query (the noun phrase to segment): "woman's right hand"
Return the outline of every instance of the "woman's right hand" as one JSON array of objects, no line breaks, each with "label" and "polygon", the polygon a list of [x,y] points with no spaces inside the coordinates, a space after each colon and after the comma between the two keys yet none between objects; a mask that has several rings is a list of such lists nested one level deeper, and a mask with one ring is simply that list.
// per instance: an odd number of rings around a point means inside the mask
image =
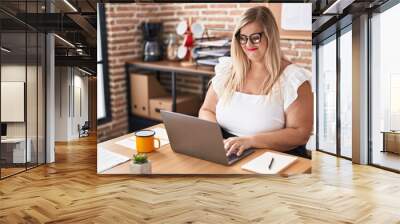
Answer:
[{"label": "woman's right hand", "polygon": [[237,154],[235,155],[239,156],[247,149],[252,147],[252,142],[251,137],[228,137],[230,138],[224,139],[224,147],[227,153],[225,154],[228,156],[232,154]]}]

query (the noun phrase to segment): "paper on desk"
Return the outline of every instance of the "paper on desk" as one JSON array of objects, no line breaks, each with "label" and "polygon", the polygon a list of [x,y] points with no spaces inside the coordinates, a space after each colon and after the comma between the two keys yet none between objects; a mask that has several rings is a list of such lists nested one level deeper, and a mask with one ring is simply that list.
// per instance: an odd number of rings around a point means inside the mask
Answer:
[{"label": "paper on desk", "polygon": [[101,147],[98,147],[97,150],[97,173],[100,173],[106,170],[116,166],[120,164],[129,160],[130,159],[129,157],[118,154],[105,149]]},{"label": "paper on desk", "polygon": [[[265,153],[258,157],[252,160],[245,164],[241,167],[242,169],[261,174],[276,174],[287,167],[293,163],[297,160],[297,157],[278,153],[269,152],[265,152]],[[273,158],[273,162],[271,166],[271,169],[268,168],[269,164],[269,161],[271,161],[271,157]]]},{"label": "paper on desk", "polygon": [[[160,143],[161,145],[160,147],[165,145],[168,144],[169,144],[168,136],[166,130],[163,128],[152,128],[154,129],[149,129],[155,131],[155,137],[160,139]],[[135,151],[136,151],[136,143],[135,138],[134,136],[123,139],[115,143],[120,145],[131,149]],[[155,140],[154,145],[155,147],[159,145],[158,144]]]},{"label": "paper on desk", "polygon": [[156,132],[155,137],[157,137],[164,140],[168,141],[169,144],[168,137],[168,136],[165,128],[152,128],[154,129],[150,129]]}]

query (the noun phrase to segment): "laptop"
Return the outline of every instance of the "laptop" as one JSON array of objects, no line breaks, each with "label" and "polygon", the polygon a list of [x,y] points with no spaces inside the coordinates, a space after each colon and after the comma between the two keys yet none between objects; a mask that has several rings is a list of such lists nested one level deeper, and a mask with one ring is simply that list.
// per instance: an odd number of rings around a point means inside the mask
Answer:
[{"label": "laptop", "polygon": [[247,149],[239,156],[232,154],[226,157],[226,152],[224,148],[222,132],[217,123],[212,122],[200,119],[196,117],[178,113],[161,110],[161,116],[165,126],[172,150],[175,152],[224,165],[231,165],[243,158],[254,152],[254,149]]}]

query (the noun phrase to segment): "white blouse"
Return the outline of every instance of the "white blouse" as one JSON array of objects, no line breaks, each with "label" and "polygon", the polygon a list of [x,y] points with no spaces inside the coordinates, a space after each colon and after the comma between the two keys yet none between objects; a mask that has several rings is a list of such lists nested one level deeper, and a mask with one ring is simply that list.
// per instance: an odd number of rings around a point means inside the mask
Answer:
[{"label": "white blouse", "polygon": [[[268,95],[256,95],[243,93],[236,91],[228,102],[222,102],[219,100],[216,106],[216,118],[219,125],[230,133],[239,136],[246,136],[281,129],[285,127],[285,111],[297,97],[297,90],[300,85],[306,81],[311,82],[311,72],[293,64],[286,67],[279,79]],[[229,57],[223,57],[219,59],[219,63],[215,68],[215,75],[212,80],[211,85],[219,98],[224,90],[224,83],[231,73],[232,69],[232,59]]]}]

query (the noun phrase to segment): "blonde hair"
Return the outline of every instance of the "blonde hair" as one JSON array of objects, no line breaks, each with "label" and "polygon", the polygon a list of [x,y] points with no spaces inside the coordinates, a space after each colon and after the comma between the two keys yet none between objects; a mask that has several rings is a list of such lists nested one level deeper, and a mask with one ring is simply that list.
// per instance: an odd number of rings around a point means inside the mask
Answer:
[{"label": "blonde hair", "polygon": [[266,7],[258,6],[249,9],[240,17],[233,34],[231,48],[231,54],[233,65],[232,72],[225,81],[224,90],[221,97],[224,100],[230,99],[237,89],[242,89],[244,84],[246,75],[250,69],[251,63],[244,52],[236,35],[240,34],[240,29],[249,23],[256,22],[260,24],[263,28],[263,34],[267,41],[267,48],[265,56],[265,65],[266,73],[269,74],[268,78],[261,84],[261,94],[268,94],[280,76],[282,54],[280,46],[280,37],[278,27],[271,11]]}]

